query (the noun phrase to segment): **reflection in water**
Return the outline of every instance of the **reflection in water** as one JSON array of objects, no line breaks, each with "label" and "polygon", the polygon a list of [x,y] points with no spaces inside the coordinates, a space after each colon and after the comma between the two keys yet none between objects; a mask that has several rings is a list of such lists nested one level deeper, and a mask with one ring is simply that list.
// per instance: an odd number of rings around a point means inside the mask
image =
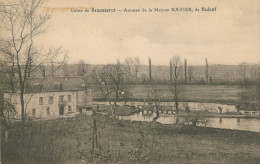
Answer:
[{"label": "reflection in water", "polygon": [[254,118],[223,118],[224,121],[220,123],[220,122],[217,121],[218,118],[210,118],[209,124],[206,126],[210,127],[230,129],[234,129],[243,130],[253,131],[260,132],[260,119]]},{"label": "reflection in water", "polygon": [[[191,102],[180,102],[179,104],[179,108],[185,110],[185,106],[189,105],[190,110],[207,110],[208,112],[217,113],[222,113],[237,112],[235,105],[218,104],[216,103],[209,103]],[[136,106],[148,105],[147,103],[141,102],[128,102],[129,105]],[[174,105],[175,106],[173,102],[160,102],[160,104],[166,106],[170,106],[172,109]],[[95,104],[99,104],[108,105],[110,104],[107,102],[95,102]],[[124,104],[124,102],[118,102],[117,104],[121,106],[125,105]],[[221,108],[221,112],[220,110]]]},{"label": "reflection in water", "polygon": [[[251,131],[260,132],[260,119],[256,118],[208,118],[208,122],[206,126],[209,127],[219,128],[226,129],[235,129],[240,130]],[[142,112],[129,116],[119,116],[119,119],[123,120],[142,121],[152,121],[153,117],[157,116],[156,115],[155,113],[151,114],[142,114]],[[160,116],[157,120],[157,122],[164,124],[172,124],[176,123],[176,117],[173,115],[168,115],[166,116]],[[177,118],[180,119],[182,118]],[[200,125],[203,126],[205,125]]]}]

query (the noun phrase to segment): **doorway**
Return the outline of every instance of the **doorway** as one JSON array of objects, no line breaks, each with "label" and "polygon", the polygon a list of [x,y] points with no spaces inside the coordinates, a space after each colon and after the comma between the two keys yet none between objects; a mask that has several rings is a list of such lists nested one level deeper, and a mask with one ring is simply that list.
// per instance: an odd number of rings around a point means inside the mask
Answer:
[{"label": "doorway", "polygon": [[62,107],[59,107],[59,115],[64,115],[64,106],[60,106]]}]

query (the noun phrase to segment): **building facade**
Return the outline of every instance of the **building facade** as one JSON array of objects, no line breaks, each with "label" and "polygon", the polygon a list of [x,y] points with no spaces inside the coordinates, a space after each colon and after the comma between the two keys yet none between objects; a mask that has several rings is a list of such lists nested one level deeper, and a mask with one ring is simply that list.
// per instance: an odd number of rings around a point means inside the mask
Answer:
[{"label": "building facade", "polygon": [[[49,78],[43,80],[41,79],[33,79],[30,85],[26,89],[24,96],[25,111],[26,117],[53,117],[65,115],[69,113],[77,112],[85,108],[92,108],[92,88],[87,88],[85,83],[82,78],[76,77],[68,77],[64,78],[60,77],[53,77]],[[20,118],[21,113],[21,109],[20,94],[17,92],[10,92],[8,93],[4,93],[4,98],[5,102],[12,105],[15,110],[12,115],[16,118]]]},{"label": "building facade", "polygon": [[[90,88],[89,90],[75,91],[50,92],[38,93],[28,93],[24,95],[25,109],[25,113],[27,117],[45,117],[60,116],[68,114],[66,113],[78,112],[81,108],[92,107],[92,92]],[[5,101],[13,105],[16,112],[15,118],[19,118],[21,114],[21,108],[20,97],[18,93],[5,93],[4,96]]]}]

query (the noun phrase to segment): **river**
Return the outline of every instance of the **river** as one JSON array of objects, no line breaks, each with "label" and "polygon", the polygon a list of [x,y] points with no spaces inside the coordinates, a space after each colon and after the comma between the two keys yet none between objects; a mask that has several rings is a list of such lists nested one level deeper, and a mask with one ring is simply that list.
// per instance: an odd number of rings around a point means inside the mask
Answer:
[{"label": "river", "polygon": [[[216,128],[227,129],[232,129],[248,131],[260,132],[260,119],[258,118],[207,118],[208,121],[206,125],[200,125],[198,126],[203,126]],[[209,103],[189,102],[180,102],[180,110],[184,110],[185,106],[189,106],[190,110],[206,110],[209,112],[215,113],[219,113],[218,107],[222,107],[222,113],[233,113],[237,112],[237,111],[234,105],[230,105],[214,103]],[[155,115],[155,113],[146,115],[141,113],[136,113],[130,116],[119,116],[119,119],[125,120],[140,121],[152,121],[152,120]],[[173,115],[162,115],[158,118],[157,122],[164,124],[174,124],[176,121],[176,117]],[[139,105],[147,105],[147,103],[141,102],[128,102],[128,105],[138,106]],[[161,102],[161,105],[175,105],[171,102]],[[108,102],[95,102],[95,104],[103,104],[108,105]],[[119,101],[118,105],[123,105]]]},{"label": "river", "polygon": [[[216,128],[227,129],[231,129],[249,131],[260,132],[260,119],[258,118],[207,118],[208,121],[206,125],[202,124],[199,124],[199,126],[203,126]],[[123,120],[140,121],[152,121],[153,117],[155,117],[155,113],[153,114],[148,115],[142,114],[142,112],[138,113],[136,113],[132,115],[128,116],[119,116],[119,119]],[[162,115],[164,116],[160,116],[157,120],[157,122],[164,124],[174,124],[176,121],[176,117],[173,115]],[[182,118],[178,119],[181,120],[181,119]]]},{"label": "river", "polygon": [[[218,107],[221,107],[222,109],[222,113],[230,113],[235,112],[237,111],[235,107],[235,105],[230,105],[215,103],[209,103],[191,102],[179,102],[179,106],[180,110],[184,110],[185,108],[185,107],[189,106],[190,110],[207,110],[208,112],[217,113],[219,112]],[[127,105],[138,106],[144,105],[148,105],[148,103],[140,102],[128,102]],[[160,105],[169,106],[174,106],[174,103],[172,102],[160,102]],[[110,105],[109,104],[108,102],[94,102],[94,104],[106,105]],[[123,104],[123,102],[119,102],[116,104],[122,106]]]}]

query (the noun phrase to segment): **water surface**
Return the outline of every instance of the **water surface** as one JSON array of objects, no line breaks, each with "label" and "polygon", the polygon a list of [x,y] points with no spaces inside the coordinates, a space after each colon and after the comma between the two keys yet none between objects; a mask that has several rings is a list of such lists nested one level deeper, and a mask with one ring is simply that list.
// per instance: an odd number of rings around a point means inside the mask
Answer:
[{"label": "water surface", "polygon": [[[201,124],[198,126],[203,126],[216,128],[227,129],[231,129],[249,131],[260,132],[260,119],[258,118],[207,118],[208,121],[206,125],[205,124]],[[119,116],[119,119],[123,120],[138,121],[152,121],[153,117],[155,117],[156,114],[155,113],[151,114],[144,114],[141,112],[128,116]],[[176,117],[173,115],[161,115],[157,120],[157,122],[164,124],[172,124],[176,123]],[[185,118],[179,118],[179,121],[183,121],[181,120]]]}]

